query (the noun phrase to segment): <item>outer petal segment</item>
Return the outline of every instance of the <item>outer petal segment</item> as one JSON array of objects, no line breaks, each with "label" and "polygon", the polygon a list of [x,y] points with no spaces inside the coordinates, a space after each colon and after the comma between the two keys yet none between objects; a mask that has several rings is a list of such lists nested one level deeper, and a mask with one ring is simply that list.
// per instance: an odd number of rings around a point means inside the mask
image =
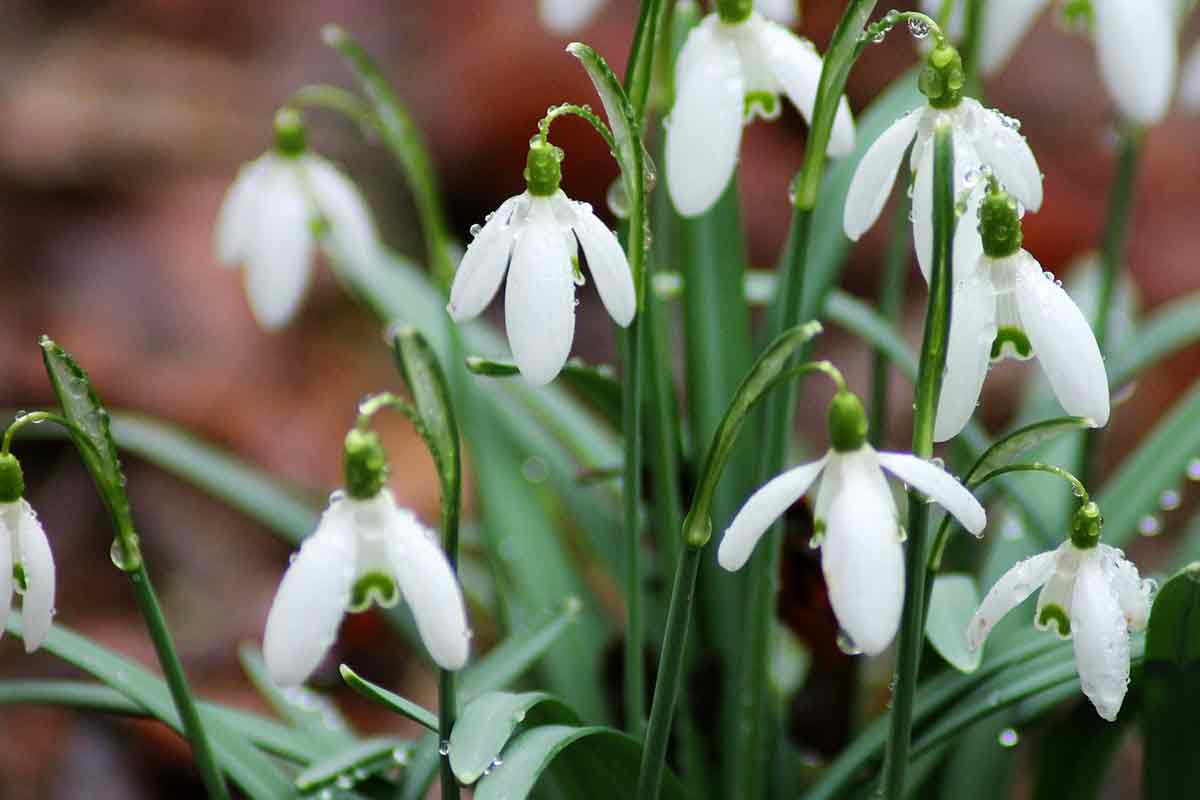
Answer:
[{"label": "outer petal segment", "polygon": [[255,206],[257,213],[251,240],[247,241],[245,257],[246,286],[251,309],[260,325],[267,330],[279,329],[294,316],[310,283],[314,242],[311,229],[312,209],[295,164],[275,158],[269,172],[262,177],[262,194]]},{"label": "outer petal segment", "polygon": [[18,548],[27,586],[22,603],[24,644],[27,654],[35,651],[44,641],[53,619],[55,591],[55,571],[52,553],[44,530],[35,513],[26,501],[22,499],[20,519],[17,531]]},{"label": "outer petal segment", "polygon": [[981,26],[980,69],[984,75],[989,75],[999,70],[1007,61],[1040,12],[1045,8],[1050,0],[1005,0],[984,5],[983,22]]},{"label": "outer petal segment", "polygon": [[1132,2],[1128,0],[1092,0],[1094,19],[1093,29],[1101,73],[1120,111],[1134,122],[1145,125],[1159,122],[1167,113],[1175,84],[1178,56],[1174,18],[1174,4],[1159,0]]},{"label": "outer petal segment", "polygon": [[967,644],[972,651],[981,646],[995,624],[1005,615],[1022,602],[1046,582],[1055,571],[1057,555],[1055,551],[1049,551],[1021,560],[1001,577],[984,598],[968,626],[966,634]]},{"label": "outer petal segment", "polygon": [[920,110],[914,110],[894,122],[869,147],[856,169],[847,193],[843,219],[845,233],[852,240],[857,241],[876,221],[896,180],[905,152],[915,136],[921,115]]},{"label": "outer petal segment", "polygon": [[1109,418],[1110,402],[1107,378],[1103,360],[1091,327],[1075,303],[1057,283],[1044,276],[1040,265],[1027,253],[1021,252],[1015,275],[1015,297],[1021,324],[1030,341],[1057,398],[1067,413],[1092,419],[1099,428],[1105,426]]},{"label": "outer petal segment", "polygon": [[462,592],[444,553],[427,530],[408,512],[398,511],[394,516],[389,544],[389,554],[398,586],[413,614],[423,642],[435,662],[444,669],[457,670],[465,665],[468,657],[470,637]]},{"label": "outer petal segment", "polygon": [[728,527],[718,549],[718,562],[724,568],[731,571],[739,569],[745,564],[761,536],[788,508],[806,493],[826,464],[827,456],[817,461],[805,464],[786,471],[759,488],[745,503]]},{"label": "outer petal segment", "polygon": [[992,168],[996,177],[1012,195],[1029,210],[1035,212],[1039,210],[1043,201],[1043,185],[1042,174],[1026,138],[1011,124],[995,111],[981,106],[973,100],[963,100],[976,104],[975,117],[979,129],[973,140],[973,144],[981,160]]},{"label": "outer petal segment", "polygon": [[563,230],[551,215],[539,213],[522,231],[515,248],[506,291],[505,309],[507,334],[514,358],[524,378],[534,384],[547,384],[556,377],[569,355],[574,334],[575,308],[573,274]]},{"label": "outer petal segment", "polygon": [[1101,564],[1105,575],[1116,593],[1118,601],[1129,628],[1135,631],[1144,630],[1148,622],[1151,602],[1148,589],[1141,579],[1135,566],[1125,558],[1121,550],[1101,543]]},{"label": "outer petal segment", "polygon": [[742,128],[742,117],[745,83],[735,40],[720,33],[720,23],[700,26],[693,31],[685,48],[688,54],[689,71],[677,70],[677,98],[669,119],[666,137],[666,169],[667,187],[673,203],[682,216],[698,216],[712,206],[728,184],[737,161]]},{"label": "outer petal segment", "polygon": [[936,465],[914,455],[905,453],[882,452],[877,455],[882,466],[906,483],[914,487],[935,501],[955,517],[973,535],[980,536],[986,524],[986,513],[974,495],[954,477]]},{"label": "outer petal segment", "polygon": [[354,182],[327,160],[312,154],[302,156],[308,188],[319,211],[329,224],[329,237],[340,255],[351,267],[361,270],[368,268],[377,249],[378,239],[367,202]]},{"label": "outer petal segment", "polygon": [[995,297],[990,279],[985,269],[973,269],[967,276],[956,280],[951,302],[951,317],[945,373],[935,420],[934,440],[941,442],[954,437],[965,427],[975,410],[989,369],[991,347],[997,333]]},{"label": "outer petal segment", "polygon": [[238,267],[244,257],[246,244],[252,235],[259,197],[263,187],[263,175],[269,171],[271,156],[264,156],[243,166],[228,191],[219,212],[215,230],[215,248],[219,261],[230,267]]},{"label": "outer petal segment", "polygon": [[2,636],[11,610],[13,588],[13,539],[18,533],[14,530],[18,511],[15,504],[0,504],[0,636]]},{"label": "outer petal segment", "polygon": [[450,299],[447,309],[453,319],[460,322],[474,318],[490,303],[498,290],[508,266],[513,244],[512,216],[521,196],[517,195],[508,199],[490,216],[468,246],[453,280]]},{"label": "outer petal segment", "polygon": [[1129,681],[1130,659],[1129,641],[1126,622],[1115,593],[1105,577],[1098,555],[1082,560],[1076,579],[1072,605],[1072,630],[1076,662],[1082,689],[1103,719],[1113,721],[1119,712]]},{"label": "outer petal segment", "polygon": [[614,233],[585,204],[577,204],[576,220],[574,230],[582,247],[599,295],[609,314],[618,325],[625,327],[631,323],[636,312],[636,296],[630,268],[624,252]]}]

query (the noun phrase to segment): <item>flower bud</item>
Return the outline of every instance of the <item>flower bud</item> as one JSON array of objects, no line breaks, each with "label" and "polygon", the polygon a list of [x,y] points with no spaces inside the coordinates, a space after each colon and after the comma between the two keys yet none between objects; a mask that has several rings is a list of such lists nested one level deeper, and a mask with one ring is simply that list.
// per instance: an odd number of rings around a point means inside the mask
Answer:
[{"label": "flower bud", "polygon": [[1023,239],[1022,227],[1017,202],[1013,197],[993,183],[989,187],[986,195],[979,208],[980,225],[979,229],[985,254],[994,259],[1005,258],[1019,252]]},{"label": "flower bud", "polygon": [[17,459],[9,453],[0,454],[0,503],[12,503],[20,499],[24,493],[23,471]]},{"label": "flower bud", "polygon": [[274,121],[275,135],[275,149],[280,155],[294,157],[302,154],[306,148],[305,132],[301,115],[295,109],[284,107],[276,113]]},{"label": "flower bud", "polygon": [[958,106],[963,96],[963,88],[966,80],[961,58],[957,50],[947,43],[942,43],[932,50],[919,77],[918,87],[921,93],[927,97],[930,106],[940,109],[950,109]]},{"label": "flower bud", "polygon": [[563,150],[544,141],[536,135],[531,141],[524,175],[529,193],[535,196],[553,196],[559,189],[561,178],[561,163],[563,159]]},{"label": "flower bud", "polygon": [[388,475],[388,466],[386,453],[377,435],[372,432],[353,429],[346,435],[344,453],[344,474],[347,493],[353,498],[363,500],[370,499],[376,496],[386,483]]},{"label": "flower bud", "polygon": [[1078,509],[1072,517],[1071,526],[1071,542],[1077,548],[1083,550],[1093,548],[1098,544],[1103,523],[1103,517],[1098,505],[1094,502],[1090,501]]},{"label": "flower bud", "polygon": [[851,452],[859,450],[866,441],[868,430],[868,421],[861,400],[854,394],[845,390],[837,392],[830,403],[828,413],[828,423],[832,448],[838,452]]}]

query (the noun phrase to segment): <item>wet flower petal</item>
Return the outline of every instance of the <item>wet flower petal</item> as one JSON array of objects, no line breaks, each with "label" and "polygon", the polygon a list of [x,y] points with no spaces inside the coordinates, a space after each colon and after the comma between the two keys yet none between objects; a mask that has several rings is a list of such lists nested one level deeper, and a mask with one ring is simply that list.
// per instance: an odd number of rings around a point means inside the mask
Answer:
[{"label": "wet flower petal", "polygon": [[1075,581],[1071,619],[1076,663],[1083,692],[1092,702],[1100,716],[1109,721],[1115,720],[1123,701],[1129,681],[1130,653],[1127,626],[1115,592],[1106,579],[1096,554],[1087,554],[1081,563]]},{"label": "wet flower petal", "polygon": [[761,487],[747,500],[728,527],[718,549],[718,563],[727,570],[736,570],[742,567],[749,558],[757,542],[766,531],[786,510],[806,493],[825,465],[828,457],[824,457],[816,461],[807,463],[784,472]]},{"label": "wet flower petal", "polygon": [[[23,498],[20,502],[20,516],[16,533],[19,556],[27,587],[22,600],[23,633],[25,650],[30,653],[38,649],[45,639],[53,620],[55,591],[55,571],[53,557],[44,529],[33,510]],[[4,590],[0,584],[0,594]]]},{"label": "wet flower petal", "polygon": [[515,247],[507,285],[505,302],[506,330],[514,359],[524,378],[534,384],[547,384],[556,377],[567,360],[573,339],[575,318],[575,288],[572,268],[562,230],[553,217],[545,213],[537,213],[522,230]]},{"label": "wet flower petal", "polygon": [[474,318],[491,302],[498,290],[508,267],[513,245],[513,213],[522,195],[508,198],[488,219],[469,244],[453,280],[447,311],[455,321],[460,322]]},{"label": "wet flower petal", "polygon": [[616,236],[585,204],[578,204],[574,230],[583,249],[591,275],[595,281],[598,293],[609,314],[618,325],[625,327],[631,323],[636,312],[637,300],[629,264]]},{"label": "wet flower petal", "polygon": [[969,532],[976,536],[981,535],[986,523],[985,511],[974,495],[953,476],[935,464],[909,453],[879,452],[878,457],[882,467],[935,501],[958,520]]},{"label": "wet flower petal", "polygon": [[956,280],[951,303],[951,316],[946,365],[935,421],[934,439],[939,442],[948,440],[961,432],[975,411],[990,364],[991,347],[997,333],[996,304],[990,277],[984,269],[977,269]]},{"label": "wet flower petal", "polygon": [[1056,569],[1056,552],[1048,551],[1019,561],[1000,578],[984,598],[968,626],[966,634],[968,648],[975,651],[981,646],[993,627],[1001,618],[1027,598],[1047,581]]},{"label": "wet flower petal", "polygon": [[898,119],[883,132],[867,150],[855,171],[847,193],[843,219],[845,233],[852,240],[857,241],[877,220],[894,185],[905,153],[914,138],[922,113],[918,110],[906,114]]},{"label": "wet flower petal", "polygon": [[467,663],[470,636],[462,592],[445,554],[435,541],[432,532],[426,530],[409,512],[397,509],[390,527],[388,543],[389,555],[398,586],[412,612],[425,647],[437,665],[448,670],[460,670]]}]

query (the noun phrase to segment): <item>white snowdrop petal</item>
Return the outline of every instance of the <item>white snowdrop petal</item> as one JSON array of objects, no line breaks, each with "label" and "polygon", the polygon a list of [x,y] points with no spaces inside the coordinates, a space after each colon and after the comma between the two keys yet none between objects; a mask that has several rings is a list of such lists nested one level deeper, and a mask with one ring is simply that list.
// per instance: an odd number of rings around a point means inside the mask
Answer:
[{"label": "white snowdrop petal", "polygon": [[785,27],[791,27],[797,23],[797,4],[800,0],[755,0],[754,6],[763,16]]},{"label": "white snowdrop petal", "polygon": [[935,501],[958,520],[969,532],[976,536],[981,535],[986,524],[986,513],[974,495],[953,476],[935,464],[909,453],[881,452],[877,455],[882,466],[905,483],[915,488]]},{"label": "white snowdrop petal", "polygon": [[268,614],[264,635],[263,654],[272,682],[281,687],[298,686],[306,680],[332,645],[343,615],[349,603],[354,577],[356,550],[349,515],[334,507],[326,512],[316,532],[306,540],[285,573]]},{"label": "white snowdrop petal", "polygon": [[13,589],[13,545],[12,538],[17,535],[10,522],[15,520],[15,514],[11,510],[16,504],[0,504],[0,636],[3,636],[11,609]]},{"label": "white snowdrop petal", "polygon": [[701,26],[688,37],[700,35],[699,42],[693,49],[690,72],[677,75],[677,97],[667,124],[665,162],[668,192],[675,207],[681,215],[689,217],[700,215],[713,205],[729,183],[737,161],[743,122],[742,118],[745,84],[735,41]]},{"label": "white snowdrop petal", "polygon": [[894,185],[906,151],[915,136],[921,115],[920,110],[914,110],[899,118],[882,133],[865,152],[854,173],[846,197],[843,219],[844,232],[852,240],[857,241],[877,220]]},{"label": "white snowdrop petal", "polygon": [[428,531],[407,512],[400,511],[394,517],[389,538],[389,552],[397,584],[414,617],[423,643],[437,665],[448,670],[460,670],[467,663],[470,636],[462,591],[444,553],[434,540],[432,532]]},{"label": "white snowdrop petal", "polygon": [[920,143],[922,152],[914,154],[917,165],[912,196],[912,209],[913,243],[917,256],[919,268],[926,282],[929,283],[932,260],[933,234],[932,220],[933,208],[933,144],[931,139],[925,143]]},{"label": "white snowdrop petal", "polygon": [[[1017,129],[1009,126],[994,110],[978,107],[975,116],[978,130],[973,140],[973,144],[982,162],[990,166],[995,176],[1011,195],[1021,202],[1030,212],[1039,211],[1043,201],[1043,181],[1041,171],[1025,137]],[[976,101],[965,99],[963,103]]]},{"label": "white snowdrop petal", "polygon": [[23,499],[19,501],[22,508],[17,532],[18,551],[27,587],[22,599],[22,612],[25,650],[29,654],[39,648],[44,640],[53,620],[55,591],[55,571],[52,553],[44,529],[29,504]]},{"label": "white snowdrop petal", "polygon": [[732,571],[741,568],[749,558],[757,542],[766,531],[786,510],[806,493],[825,465],[827,456],[817,461],[801,465],[786,471],[762,486],[749,498],[738,512],[726,530],[718,549],[718,562],[724,569]]},{"label": "white snowdrop petal", "polygon": [[491,302],[498,290],[508,267],[513,245],[513,213],[522,196],[518,195],[507,199],[488,219],[469,244],[454,277],[447,309],[453,319],[460,322],[474,318]]},{"label": "white snowdrop petal", "polygon": [[1007,571],[996,583],[984,598],[969,624],[966,633],[968,649],[976,650],[981,646],[995,624],[1010,611],[1021,603],[1046,582],[1055,571],[1056,563],[1056,551],[1048,551],[1020,561]]},{"label": "white snowdrop petal", "polygon": [[578,208],[574,231],[583,249],[589,270],[596,284],[596,288],[608,313],[618,325],[624,327],[630,324],[636,312],[636,296],[630,266],[615,234],[586,205]]},{"label": "white snowdrop petal", "polygon": [[820,475],[820,483],[815,493],[815,501],[813,509],[814,520],[818,525],[823,526],[827,518],[830,504],[838,495],[842,481],[843,467],[847,460],[847,456],[830,449],[825,458],[825,465]]},{"label": "white snowdrop petal", "polygon": [[539,0],[538,7],[541,22],[550,32],[560,35],[575,33],[587,25],[602,6],[605,0]]},{"label": "white snowdrop petal", "polygon": [[1022,328],[1026,334],[1059,402],[1067,413],[1092,419],[1099,428],[1107,425],[1110,409],[1109,388],[1103,360],[1091,327],[1077,306],[1061,286],[1043,275],[1041,267],[1029,254],[1021,251],[1015,277],[1015,298]]},{"label": "white snowdrop petal", "polygon": [[215,229],[215,250],[219,261],[228,267],[239,267],[244,256],[246,243],[253,234],[257,203],[260,202],[263,185],[263,175],[268,172],[272,157],[267,155],[242,166],[226,194],[219,211]]},{"label": "white snowdrop petal", "polygon": [[946,441],[961,432],[975,411],[989,369],[991,348],[997,333],[996,306],[992,285],[985,266],[968,271],[965,277],[956,277],[951,304],[951,318],[945,370],[935,421],[934,439],[939,442]]},{"label": "white snowdrop petal", "polygon": [[[812,42],[797,35],[783,26],[767,20],[761,20],[756,29],[761,49],[780,86],[791,102],[806,120],[811,123],[823,64],[822,59]],[[841,96],[826,153],[833,158],[844,156],[853,150],[855,135],[853,119],[846,98]]]},{"label": "white snowdrop petal", "polygon": [[378,246],[378,238],[367,202],[355,183],[326,159],[311,153],[301,157],[307,185],[317,209],[328,225],[328,238],[335,248],[336,253],[352,269],[366,271],[375,265]]},{"label": "white snowdrop petal", "polygon": [[507,284],[505,301],[506,329],[514,359],[524,378],[532,384],[547,384],[556,377],[569,355],[573,338],[575,318],[575,287],[572,268],[562,230],[552,217],[542,214],[530,220],[520,233],[515,246]]},{"label": "white snowdrop petal", "polygon": [[1071,618],[1075,657],[1082,690],[1105,720],[1114,721],[1119,711],[1129,682],[1130,654],[1127,625],[1115,593],[1106,580],[1097,555],[1083,558],[1076,576]]},{"label": "white snowdrop petal", "polygon": [[1200,110],[1200,45],[1194,47],[1183,66],[1180,79],[1179,94],[1180,102],[1185,109],[1194,112]]},{"label": "white snowdrop petal", "polygon": [[869,655],[878,655],[891,643],[898,628],[905,588],[903,549],[900,541],[898,516],[891,493],[872,453],[864,450],[849,456],[851,460],[844,464],[838,494],[830,502],[822,547],[822,566],[832,607],[841,628],[859,649]]},{"label": "white snowdrop petal", "polygon": [[1131,2],[1127,0],[1091,0],[1094,17],[1093,33],[1101,74],[1121,113],[1134,122],[1145,125],[1158,122],[1167,114],[1174,86],[1178,58],[1173,5],[1165,2]]},{"label": "white snowdrop petal", "polygon": [[245,265],[245,282],[250,306],[259,324],[267,330],[279,329],[294,316],[310,283],[314,240],[311,225],[313,214],[295,165],[280,161],[264,177],[262,195],[257,205],[257,215],[252,239],[246,244]]},{"label": "white snowdrop petal", "polygon": [[986,181],[980,181],[971,192],[968,198],[965,212],[957,221],[953,242],[952,267],[955,280],[973,275],[979,268],[980,260],[984,255],[982,239],[979,230],[979,219],[978,212],[980,204],[986,193]]},{"label": "white snowdrop petal", "polygon": [[983,20],[980,26],[979,64],[981,73],[986,76],[998,71],[1008,60],[1041,11],[1048,5],[1049,0],[1003,0],[1003,2],[989,2],[984,4]]},{"label": "white snowdrop petal", "polygon": [[1131,630],[1140,631],[1146,628],[1150,612],[1150,598],[1134,564],[1126,559],[1120,550],[1101,543],[1101,564],[1105,575],[1115,592],[1128,626]]}]

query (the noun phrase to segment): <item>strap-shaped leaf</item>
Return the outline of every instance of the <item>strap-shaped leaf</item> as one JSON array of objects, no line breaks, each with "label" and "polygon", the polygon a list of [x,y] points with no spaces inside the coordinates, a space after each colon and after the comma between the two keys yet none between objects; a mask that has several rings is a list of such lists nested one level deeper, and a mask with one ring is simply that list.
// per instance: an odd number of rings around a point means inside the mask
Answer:
[{"label": "strap-shaped leaf", "polygon": [[347,685],[356,692],[378,704],[412,720],[433,732],[437,732],[439,728],[437,715],[420,705],[382,687],[360,676],[344,663],[340,668],[340,674]]},{"label": "strap-shaped leaf", "polygon": [[999,439],[981,456],[967,473],[963,481],[970,486],[984,476],[1011,463],[1022,454],[1065,433],[1087,429],[1095,426],[1092,421],[1082,417],[1067,416],[1043,421],[1023,427]]},{"label": "strap-shaped leaf", "polygon": [[[477,697],[464,705],[450,737],[449,752],[450,765],[459,781],[466,785],[474,783],[492,767],[504,746],[517,728],[525,722],[553,722],[575,724],[582,722],[569,708],[554,696],[544,692],[488,692]],[[536,719],[527,719],[536,708]]]},{"label": "strap-shaped leaf", "polygon": [[314,764],[296,776],[295,785],[299,791],[307,794],[329,787],[347,789],[362,781],[387,770],[407,764],[412,747],[411,742],[390,738],[374,738],[358,742]]},{"label": "strap-shaped leaf", "polygon": [[948,663],[961,672],[966,673],[974,672],[979,666],[982,656],[982,648],[972,651],[967,648],[965,633],[972,615],[979,604],[980,594],[973,577],[961,574],[942,574],[935,578],[929,602],[929,609],[926,622],[926,635],[931,645]]},{"label": "strap-shaped leaf", "polygon": [[[577,358],[571,358],[566,363],[560,375],[564,382],[571,387],[600,413],[610,425],[619,430],[621,425],[621,401],[622,389],[612,366],[607,364],[590,365]],[[466,367],[472,374],[497,378],[517,377],[521,373],[514,362],[471,356],[466,359]]]},{"label": "strap-shaped leaf", "polygon": [[635,197],[634,178],[645,162],[644,152],[639,152],[641,146],[633,110],[622,85],[601,55],[586,44],[575,42],[566,47],[567,52],[579,59],[595,87],[606,113],[616,147],[613,153],[620,167],[628,197]]}]

